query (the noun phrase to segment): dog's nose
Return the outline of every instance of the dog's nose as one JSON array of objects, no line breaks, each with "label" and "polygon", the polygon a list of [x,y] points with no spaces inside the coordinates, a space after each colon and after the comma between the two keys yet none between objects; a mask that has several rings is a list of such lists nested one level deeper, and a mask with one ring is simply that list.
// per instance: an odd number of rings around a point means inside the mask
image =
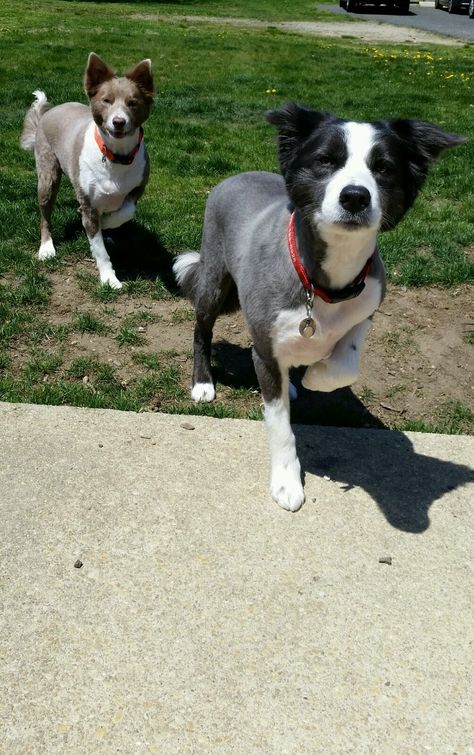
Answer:
[{"label": "dog's nose", "polygon": [[115,116],[112,120],[113,127],[119,130],[123,128],[124,127],[126,123],[126,119],[121,117]]},{"label": "dog's nose", "polygon": [[371,199],[370,192],[364,186],[352,185],[348,185],[343,188],[340,194],[339,200],[344,209],[352,213],[357,213],[369,206]]}]

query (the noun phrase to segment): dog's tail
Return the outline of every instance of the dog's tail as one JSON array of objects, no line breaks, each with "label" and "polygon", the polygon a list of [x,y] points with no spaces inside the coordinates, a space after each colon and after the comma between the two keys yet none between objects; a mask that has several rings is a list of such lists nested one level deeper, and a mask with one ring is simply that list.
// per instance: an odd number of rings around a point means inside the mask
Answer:
[{"label": "dog's tail", "polygon": [[193,302],[197,286],[199,271],[198,264],[199,266],[200,256],[198,252],[187,252],[178,256],[173,264],[173,271],[178,284],[188,298]]},{"label": "dog's tail", "polygon": [[46,94],[40,90],[35,90],[33,93],[35,100],[29,109],[26,115],[20,142],[22,148],[34,154],[36,138],[36,133],[40,119],[51,107],[47,100]]}]

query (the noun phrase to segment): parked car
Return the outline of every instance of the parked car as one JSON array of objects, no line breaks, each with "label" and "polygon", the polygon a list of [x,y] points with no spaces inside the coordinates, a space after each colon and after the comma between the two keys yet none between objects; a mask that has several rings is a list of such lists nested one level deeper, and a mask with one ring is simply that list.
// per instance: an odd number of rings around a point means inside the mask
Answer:
[{"label": "parked car", "polygon": [[378,6],[382,5],[395,11],[401,14],[407,14],[409,11],[410,0],[339,0],[340,7],[345,8],[347,12],[355,12],[363,6],[372,5]]},{"label": "parked car", "polygon": [[465,9],[469,8],[470,4],[470,0],[435,0],[435,9],[447,9],[449,13],[457,13],[461,9]]}]

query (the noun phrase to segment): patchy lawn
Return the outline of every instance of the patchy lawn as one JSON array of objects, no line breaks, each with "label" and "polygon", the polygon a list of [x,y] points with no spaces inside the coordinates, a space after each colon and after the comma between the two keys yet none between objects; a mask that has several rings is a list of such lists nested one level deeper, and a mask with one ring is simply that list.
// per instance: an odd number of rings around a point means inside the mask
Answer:
[{"label": "patchy lawn", "polygon": [[[169,268],[175,253],[199,247],[203,211],[208,191],[225,176],[249,169],[277,170],[274,133],[263,118],[264,111],[291,98],[350,118],[367,119],[398,115],[430,119],[469,137],[473,132],[473,51],[443,47],[370,46],[346,39],[318,39],[272,30],[130,20],[130,13],[160,11],[199,13],[237,15],[244,3],[123,4],[96,4],[61,0],[23,3],[20,16],[17,3],[5,0],[0,11],[2,54],[0,177],[3,199],[0,208],[0,399],[119,408],[206,413],[216,416],[260,416],[260,401],[248,349],[248,338],[241,315],[222,318],[217,324],[215,358],[219,397],[215,404],[195,407],[187,397],[191,370],[192,310],[174,290]],[[363,372],[353,391],[340,391],[330,396],[301,392],[293,412],[294,420],[472,433],[474,311],[472,307],[474,212],[472,169],[474,150],[471,142],[441,159],[413,210],[398,229],[381,237],[380,244],[391,282],[388,297],[376,318],[363,363]],[[157,84],[157,103],[144,135],[152,162],[151,180],[133,224],[116,233],[110,252],[126,288],[120,293],[100,288],[70,186],[64,181],[52,223],[58,258],[45,264],[36,259],[39,237],[34,164],[17,146],[22,122],[34,88],[43,88],[51,101],[82,100],[82,72],[90,49],[96,51],[121,70],[148,55],[153,60]],[[307,2],[279,4],[278,14],[268,3],[268,20],[314,18]],[[245,3],[245,16],[257,15],[257,4]],[[337,73],[340,60],[344,60],[344,76]]]}]

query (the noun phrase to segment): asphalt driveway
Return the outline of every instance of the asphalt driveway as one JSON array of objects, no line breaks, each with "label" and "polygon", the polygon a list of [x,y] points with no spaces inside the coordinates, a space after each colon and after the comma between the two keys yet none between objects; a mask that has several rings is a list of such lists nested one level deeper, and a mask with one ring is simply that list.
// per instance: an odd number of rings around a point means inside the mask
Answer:
[{"label": "asphalt driveway", "polygon": [[410,27],[454,37],[474,43],[474,20],[469,19],[466,11],[454,14],[450,14],[443,10],[438,10],[433,7],[420,6],[416,4],[411,4],[409,15],[398,15],[388,8],[373,6],[367,6],[360,9],[357,13],[349,14],[339,6],[318,4],[318,8],[339,14],[343,14],[349,17],[385,22],[399,26]]}]

